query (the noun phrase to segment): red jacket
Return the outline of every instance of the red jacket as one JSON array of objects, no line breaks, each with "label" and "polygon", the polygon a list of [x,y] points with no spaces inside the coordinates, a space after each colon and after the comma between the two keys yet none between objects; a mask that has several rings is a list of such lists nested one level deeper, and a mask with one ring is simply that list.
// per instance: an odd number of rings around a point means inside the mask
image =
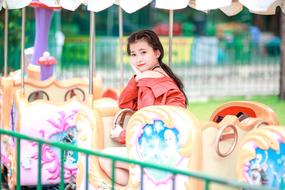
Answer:
[{"label": "red jacket", "polygon": [[160,78],[145,78],[141,79],[137,82],[133,76],[130,80],[127,85],[121,93],[118,102],[120,108],[129,108],[135,110],[135,111],[144,107],[152,105],[169,105],[180,106],[186,108],[185,101],[185,97],[173,80],[169,76],[164,76]]}]

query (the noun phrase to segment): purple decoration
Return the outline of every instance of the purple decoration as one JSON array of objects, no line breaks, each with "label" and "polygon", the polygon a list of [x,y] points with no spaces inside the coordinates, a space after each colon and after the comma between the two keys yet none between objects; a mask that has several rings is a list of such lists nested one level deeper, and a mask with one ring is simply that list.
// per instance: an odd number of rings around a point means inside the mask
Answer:
[{"label": "purple decoration", "polygon": [[45,80],[52,76],[53,74],[54,65],[56,64],[56,61],[54,57],[50,56],[49,52],[44,52],[42,57],[39,58],[38,63],[40,65],[41,69],[41,80]]},{"label": "purple decoration", "polygon": [[[52,16],[53,12],[53,10],[37,7],[35,9],[35,18],[36,24],[34,48],[34,52],[32,60],[32,64],[37,65],[39,59],[48,48],[48,34]],[[48,65],[50,66],[41,66],[41,80],[44,80],[52,76],[53,72],[53,65]]]},{"label": "purple decoration", "polygon": [[42,65],[40,66],[41,70],[40,68],[41,72],[41,80],[45,80],[49,78],[53,75],[54,67],[54,65]]}]

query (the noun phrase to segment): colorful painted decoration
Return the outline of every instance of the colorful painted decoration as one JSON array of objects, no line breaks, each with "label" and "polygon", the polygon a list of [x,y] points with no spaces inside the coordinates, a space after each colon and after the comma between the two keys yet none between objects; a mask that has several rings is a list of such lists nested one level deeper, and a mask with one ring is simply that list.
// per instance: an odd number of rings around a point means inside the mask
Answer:
[{"label": "colorful painted decoration", "polygon": [[[168,166],[168,167],[193,170],[201,169],[201,162],[198,161],[201,155],[200,146],[201,135],[197,119],[185,109],[172,106],[150,106],[137,111],[130,119],[127,128],[127,144],[129,158],[145,162]],[[143,170],[143,187],[147,189],[171,189],[174,176],[169,173],[145,168]],[[129,187],[132,189],[139,189],[142,182],[141,179],[141,170],[139,166],[130,166]],[[198,184],[184,177],[176,176],[176,189],[184,189],[188,187],[198,187]]]},{"label": "colorful painted decoration", "polygon": [[278,126],[267,126],[255,130],[249,133],[244,139],[238,159],[238,163],[237,170],[238,168],[239,179],[247,182],[251,184],[258,185],[280,189],[285,189],[285,166],[285,131],[284,127]]}]

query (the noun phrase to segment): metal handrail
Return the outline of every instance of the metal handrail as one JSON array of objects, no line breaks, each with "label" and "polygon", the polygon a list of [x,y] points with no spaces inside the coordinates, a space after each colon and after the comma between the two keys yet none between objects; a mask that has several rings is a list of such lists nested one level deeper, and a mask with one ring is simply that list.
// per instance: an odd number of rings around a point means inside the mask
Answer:
[{"label": "metal handrail", "polygon": [[[64,190],[64,175],[63,170],[64,164],[64,151],[68,150],[75,151],[86,154],[86,163],[88,163],[88,156],[94,156],[101,157],[112,160],[112,166],[114,167],[116,161],[124,162],[130,164],[139,165],[142,169],[149,168],[171,173],[175,176],[178,175],[182,175],[205,181],[204,190],[209,190],[212,183],[217,184],[224,185],[230,187],[245,189],[258,190],[278,190],[275,188],[273,188],[258,186],[251,185],[247,183],[234,180],[230,179],[225,179],[218,177],[216,177],[200,172],[189,171],[177,169],[155,164],[146,162],[139,161],[113,155],[104,154],[104,153],[97,151],[90,150],[63,143],[49,141],[15,132],[7,130],[0,129],[0,135],[6,135],[17,138],[16,142],[17,146],[16,155],[20,155],[20,151],[18,147],[20,147],[20,141],[25,140],[37,142],[39,146],[38,151],[38,166],[41,166],[41,162],[40,160],[42,151],[41,146],[44,144],[52,146],[60,149],[61,168],[60,185],[60,189]],[[17,156],[17,183],[16,190],[21,189],[20,184],[20,156]],[[41,189],[41,175],[38,175],[38,180],[37,189]],[[114,178],[115,176],[113,172],[112,177],[112,190],[114,189],[115,180]],[[38,167],[38,173],[41,173],[41,167]],[[88,179],[89,175],[86,175],[86,181],[90,181]],[[112,168],[112,171],[115,172],[115,168]],[[143,183],[143,177],[142,179],[142,185]],[[175,178],[173,180],[175,183]],[[88,185],[86,187],[88,190]],[[2,182],[0,177],[1,184]],[[1,156],[0,159],[1,162]],[[175,189],[175,187],[172,188]]]}]

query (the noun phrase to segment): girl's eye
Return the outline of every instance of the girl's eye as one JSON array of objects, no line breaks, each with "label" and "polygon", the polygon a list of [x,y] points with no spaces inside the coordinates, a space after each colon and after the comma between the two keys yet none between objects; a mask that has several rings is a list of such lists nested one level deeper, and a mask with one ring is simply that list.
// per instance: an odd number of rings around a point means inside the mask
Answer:
[{"label": "girl's eye", "polygon": [[141,54],[146,54],[147,52],[146,51],[142,51]]},{"label": "girl's eye", "polygon": [[135,57],[137,55],[135,54],[131,54],[131,57]]}]

